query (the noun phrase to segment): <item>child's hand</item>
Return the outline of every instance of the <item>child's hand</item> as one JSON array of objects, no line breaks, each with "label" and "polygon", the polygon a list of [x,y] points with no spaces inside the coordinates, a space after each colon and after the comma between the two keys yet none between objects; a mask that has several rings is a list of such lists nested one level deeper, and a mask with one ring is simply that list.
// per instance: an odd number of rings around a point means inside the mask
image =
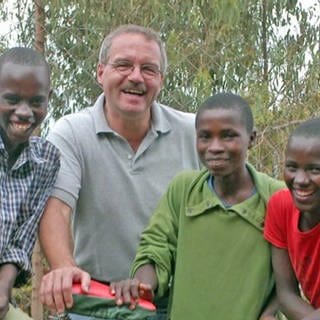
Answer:
[{"label": "child's hand", "polygon": [[270,315],[265,315],[267,316],[262,316],[258,319],[261,320],[276,320],[278,319],[274,316]]},{"label": "child's hand", "polygon": [[0,319],[3,319],[7,313],[9,309],[9,298],[6,294],[0,293]]},{"label": "child's hand", "polygon": [[131,279],[127,279],[119,282],[111,283],[110,286],[110,293],[115,296],[116,304],[119,306],[126,304],[128,305],[130,309],[134,309],[138,303],[139,298],[147,300],[152,301],[154,296],[153,291],[151,285],[140,282],[138,279],[135,278]]}]

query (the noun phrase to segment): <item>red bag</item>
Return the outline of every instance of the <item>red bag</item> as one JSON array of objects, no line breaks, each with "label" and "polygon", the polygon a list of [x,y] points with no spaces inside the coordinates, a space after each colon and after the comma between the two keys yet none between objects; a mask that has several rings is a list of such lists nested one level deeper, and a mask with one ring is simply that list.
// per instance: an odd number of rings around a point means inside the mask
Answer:
[{"label": "red bag", "polygon": [[[91,280],[89,290],[86,294],[82,289],[80,283],[74,283],[72,287],[72,294],[85,295],[94,297],[98,297],[103,299],[114,300],[114,296],[110,293],[110,287],[106,284],[93,280]],[[144,309],[150,310],[151,311],[155,311],[156,309],[155,305],[149,301],[140,298],[138,301],[138,306]]]}]

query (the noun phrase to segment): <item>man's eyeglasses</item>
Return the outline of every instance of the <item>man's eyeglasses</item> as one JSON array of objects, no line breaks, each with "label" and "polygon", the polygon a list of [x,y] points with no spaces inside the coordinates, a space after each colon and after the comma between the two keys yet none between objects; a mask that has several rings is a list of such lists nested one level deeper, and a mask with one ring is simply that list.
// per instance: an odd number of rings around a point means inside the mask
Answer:
[{"label": "man's eyeglasses", "polygon": [[154,64],[148,64],[136,65],[129,61],[117,61],[113,63],[108,63],[112,68],[121,74],[125,76],[126,76],[130,75],[133,71],[135,67],[139,67],[141,75],[146,79],[152,79],[158,76],[161,72],[158,66]]}]

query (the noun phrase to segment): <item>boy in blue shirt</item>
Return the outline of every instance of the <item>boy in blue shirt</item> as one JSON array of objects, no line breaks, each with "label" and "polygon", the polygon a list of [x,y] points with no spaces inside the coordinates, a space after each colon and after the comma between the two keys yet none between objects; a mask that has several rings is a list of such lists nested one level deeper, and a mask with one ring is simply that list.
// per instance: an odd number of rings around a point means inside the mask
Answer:
[{"label": "boy in blue shirt", "polygon": [[31,136],[35,128],[39,126],[46,116],[49,97],[51,92],[50,83],[49,67],[43,56],[33,49],[17,47],[7,51],[0,56],[0,319],[28,319],[28,317],[19,310],[14,308],[9,304],[12,289],[17,279],[31,272],[31,256],[35,241],[37,228],[41,215],[60,166],[58,150],[49,142],[39,137]]}]

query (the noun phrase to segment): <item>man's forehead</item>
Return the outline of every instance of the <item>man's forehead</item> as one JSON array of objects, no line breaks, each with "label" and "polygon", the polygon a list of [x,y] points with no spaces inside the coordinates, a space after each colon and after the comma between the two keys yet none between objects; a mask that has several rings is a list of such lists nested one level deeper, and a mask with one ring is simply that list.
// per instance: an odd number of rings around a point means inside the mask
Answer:
[{"label": "man's forehead", "polygon": [[156,62],[161,62],[161,54],[160,49],[158,44],[155,40],[151,40],[140,34],[124,34],[120,35],[113,39],[109,54],[109,58],[126,58],[137,57],[140,59],[145,59],[150,60]]}]

